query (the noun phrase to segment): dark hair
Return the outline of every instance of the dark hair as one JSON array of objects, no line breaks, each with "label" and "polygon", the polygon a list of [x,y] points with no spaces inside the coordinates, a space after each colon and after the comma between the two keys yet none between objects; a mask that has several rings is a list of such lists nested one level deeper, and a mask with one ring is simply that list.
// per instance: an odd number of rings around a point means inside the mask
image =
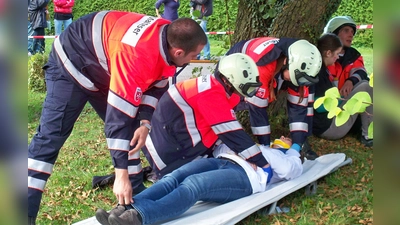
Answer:
[{"label": "dark hair", "polygon": [[317,40],[317,47],[323,57],[324,52],[328,51],[329,50],[333,52],[334,51],[343,46],[338,36],[332,33],[327,33],[323,35]]},{"label": "dark hair", "polygon": [[205,45],[207,42],[207,37],[205,33],[198,23],[194,20],[189,18],[179,18],[170,24],[167,29],[167,40],[170,47],[180,48],[187,54],[196,50],[199,45]]}]

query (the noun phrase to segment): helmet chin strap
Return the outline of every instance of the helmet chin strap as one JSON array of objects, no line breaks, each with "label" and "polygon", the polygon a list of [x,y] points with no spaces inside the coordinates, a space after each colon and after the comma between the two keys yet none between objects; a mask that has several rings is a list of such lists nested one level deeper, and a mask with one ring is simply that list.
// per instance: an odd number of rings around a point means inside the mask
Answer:
[{"label": "helmet chin strap", "polygon": [[229,81],[225,76],[220,73],[218,73],[218,76],[215,76],[219,78],[216,80],[220,80],[220,81],[223,85],[226,91],[229,95],[231,95],[237,90],[232,86],[234,85],[231,85]]}]

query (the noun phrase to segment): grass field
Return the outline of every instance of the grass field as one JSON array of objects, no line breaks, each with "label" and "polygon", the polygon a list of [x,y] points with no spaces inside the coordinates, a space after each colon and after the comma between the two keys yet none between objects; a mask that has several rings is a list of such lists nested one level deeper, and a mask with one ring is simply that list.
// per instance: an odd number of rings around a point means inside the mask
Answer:
[{"label": "grass field", "polygon": [[[350,134],[343,139],[336,141],[326,141],[312,136],[310,141],[315,151],[320,154],[342,152],[353,159],[353,164],[342,168],[334,173],[319,180],[317,194],[313,196],[306,196],[303,188],[279,201],[279,206],[290,207],[290,212],[286,214],[267,216],[260,211],[239,222],[244,225],[267,224],[372,224],[373,210],[372,206],[373,198],[373,190],[372,186],[373,180],[373,149],[363,147],[359,142],[356,134]],[[61,150],[52,175],[47,184],[38,218],[37,224],[45,225],[54,224],[70,224],[93,216],[95,211],[99,207],[109,209],[116,203],[111,186],[104,189],[91,189],[92,177],[96,175],[106,175],[113,171],[103,132],[103,123],[98,117],[90,106],[86,106],[79,118],[70,137],[66,142]],[[44,94],[40,93],[28,92],[28,142],[34,133],[39,121]],[[368,73],[372,73],[373,49],[358,48],[364,57]],[[224,42],[211,39],[211,49],[213,56],[224,50]],[[51,40],[47,40],[46,52],[49,52]],[[276,128],[272,127],[273,133]]]}]

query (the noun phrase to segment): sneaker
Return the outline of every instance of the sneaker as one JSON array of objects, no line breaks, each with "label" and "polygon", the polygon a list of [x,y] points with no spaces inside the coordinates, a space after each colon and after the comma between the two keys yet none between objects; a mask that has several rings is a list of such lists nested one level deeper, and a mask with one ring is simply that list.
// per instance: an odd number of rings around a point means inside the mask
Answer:
[{"label": "sneaker", "polygon": [[95,216],[98,222],[103,225],[110,225],[109,221],[108,223],[108,218],[112,215],[120,216],[125,211],[125,207],[120,205],[118,205],[109,212],[109,213],[103,209],[100,208],[96,211]]},{"label": "sneaker", "polygon": [[366,147],[373,147],[373,139],[368,139],[362,136],[360,141],[361,141],[362,144]]},{"label": "sneaker", "polygon": [[142,222],[140,216],[136,210],[134,209],[129,209],[131,210],[126,210],[122,215],[118,216],[117,216],[113,214],[112,213],[108,219],[109,224],[112,225],[142,225]]}]

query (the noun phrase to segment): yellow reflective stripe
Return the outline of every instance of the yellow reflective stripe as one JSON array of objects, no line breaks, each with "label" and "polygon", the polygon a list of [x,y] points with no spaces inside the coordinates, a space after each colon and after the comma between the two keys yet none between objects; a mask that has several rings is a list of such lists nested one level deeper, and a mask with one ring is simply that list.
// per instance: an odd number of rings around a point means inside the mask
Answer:
[{"label": "yellow reflective stripe", "polygon": [[201,141],[201,137],[199,132],[196,126],[196,123],[193,110],[190,105],[188,105],[184,99],[182,97],[176,88],[176,86],[171,86],[171,88],[169,88],[168,92],[170,96],[180,108],[182,110],[189,135],[191,136],[192,142],[192,146],[194,146]]},{"label": "yellow reflective stripe", "polygon": [[153,160],[153,161],[159,170],[161,170],[165,168],[167,166],[163,161],[156,150],[153,143],[151,138],[149,134],[146,139],[146,140],[145,144],[147,149]]},{"label": "yellow reflective stripe", "polygon": [[251,128],[253,134],[256,135],[266,135],[271,133],[270,127],[268,124],[268,126],[252,127]]},{"label": "yellow reflective stripe", "polygon": [[116,108],[125,114],[131,117],[131,118],[135,118],[138,110],[138,107],[135,106],[128,102],[124,99],[117,95],[111,91],[109,91],[107,100],[109,104]]},{"label": "yellow reflective stripe", "polygon": [[106,139],[107,141],[108,149],[113,150],[129,151],[130,149],[130,142],[129,140],[119,139],[108,138]]},{"label": "yellow reflective stripe", "polygon": [[46,184],[46,181],[39,179],[28,176],[28,187],[31,188],[36,189],[41,191],[45,191],[44,190]]},{"label": "yellow reflective stripe", "polygon": [[51,174],[53,170],[53,164],[37,160],[29,158],[28,159],[28,169],[36,171],[41,172],[48,174]]},{"label": "yellow reflective stripe", "polygon": [[289,128],[291,132],[294,131],[306,131],[307,133],[308,129],[308,124],[303,122],[294,122],[289,124]]},{"label": "yellow reflective stripe", "polygon": [[63,63],[65,68],[76,81],[82,86],[87,89],[91,91],[98,91],[99,89],[86,77],[78,71],[72,63],[68,58],[65,53],[62,46],[61,45],[59,38],[54,39],[54,47],[59,57]]},{"label": "yellow reflective stripe", "polygon": [[217,135],[231,131],[242,129],[242,128],[241,124],[237,121],[231,121],[229,122],[224,123],[216,125],[215,125],[211,127],[215,134],[217,134]]},{"label": "yellow reflective stripe", "polygon": [[98,59],[99,63],[106,72],[109,76],[110,75],[107,60],[103,46],[102,33],[102,26],[103,20],[108,11],[102,11],[98,13],[97,13],[93,20],[92,31],[92,41],[94,48],[94,50]]}]

